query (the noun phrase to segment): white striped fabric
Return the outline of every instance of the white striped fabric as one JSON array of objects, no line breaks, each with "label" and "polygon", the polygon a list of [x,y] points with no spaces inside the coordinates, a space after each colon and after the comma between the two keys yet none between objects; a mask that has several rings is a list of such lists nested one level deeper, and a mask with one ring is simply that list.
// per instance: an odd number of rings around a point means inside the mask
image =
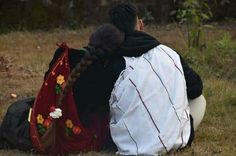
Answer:
[{"label": "white striped fabric", "polygon": [[186,146],[190,135],[190,128],[189,109],[186,91],[186,84],[179,56],[175,51],[163,45],[159,45],[146,53],[139,57],[125,57],[126,65],[126,69],[122,71],[117,81],[116,82],[110,98],[110,109],[111,115],[110,128],[112,137],[118,148],[118,153],[124,155],[158,155],[169,151],[172,149],[177,149]]}]

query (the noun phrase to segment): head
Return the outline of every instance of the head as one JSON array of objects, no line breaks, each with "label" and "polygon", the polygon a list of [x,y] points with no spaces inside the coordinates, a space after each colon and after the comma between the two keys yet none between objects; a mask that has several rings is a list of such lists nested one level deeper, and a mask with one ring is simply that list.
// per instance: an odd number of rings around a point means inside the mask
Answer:
[{"label": "head", "polygon": [[65,97],[68,90],[75,82],[79,77],[81,73],[82,72],[86,70],[88,66],[92,64],[95,61],[101,59],[108,58],[113,55],[117,48],[120,46],[124,39],[124,34],[113,25],[111,24],[105,24],[101,26],[90,36],[88,47],[88,49],[79,63],[75,66],[70,75],[64,89],[60,96],[58,100],[58,105],[60,105]]},{"label": "head", "polygon": [[99,53],[104,53],[105,57],[113,55],[115,51],[120,45],[123,42],[124,38],[124,34],[112,24],[105,24],[101,26],[90,36],[89,41],[88,47],[90,48],[91,47],[95,49],[96,51],[95,55]]},{"label": "head", "polygon": [[144,25],[142,20],[138,18],[137,11],[137,9],[133,4],[129,3],[121,3],[117,5],[110,9],[109,14],[109,18],[111,23],[113,24],[122,31],[125,32],[125,33],[135,31],[133,30],[142,31],[143,29],[143,27]]}]

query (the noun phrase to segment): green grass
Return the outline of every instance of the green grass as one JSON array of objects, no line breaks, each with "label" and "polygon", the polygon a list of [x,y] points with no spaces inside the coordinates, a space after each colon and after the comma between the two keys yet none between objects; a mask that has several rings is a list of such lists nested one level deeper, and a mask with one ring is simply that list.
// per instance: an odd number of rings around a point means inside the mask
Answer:
[{"label": "green grass", "polygon": [[[177,152],[173,152],[169,155],[182,156],[197,155],[231,156],[235,155],[236,151],[236,92],[236,30],[232,28],[216,27],[207,31],[205,40],[207,46],[201,50],[191,49],[187,49],[184,37],[183,28],[176,27],[172,24],[165,27],[148,27],[147,31],[163,43],[179,51],[190,65],[200,74],[204,82],[204,92],[207,102],[207,109],[204,119],[196,133],[196,137],[192,146]],[[14,32],[0,35],[0,112],[0,123],[9,105],[13,102],[26,97],[35,96],[42,82],[44,73],[48,69],[48,64],[56,48],[55,42],[66,41],[72,48],[77,48],[87,44],[88,37],[94,29],[93,26],[85,29],[73,31],[65,30],[56,30],[48,32]],[[0,150],[0,155],[37,155],[35,154],[21,152],[17,150]],[[102,151],[99,153],[92,152],[85,154],[79,154],[88,156],[93,155],[103,156],[116,154],[113,152]],[[19,96],[15,99],[10,97],[11,92]]]}]

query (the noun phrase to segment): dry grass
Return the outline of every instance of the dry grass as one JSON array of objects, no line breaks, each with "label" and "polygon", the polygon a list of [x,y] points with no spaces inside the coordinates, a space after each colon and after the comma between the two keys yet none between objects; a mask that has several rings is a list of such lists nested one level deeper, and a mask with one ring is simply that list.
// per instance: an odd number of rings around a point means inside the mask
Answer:
[{"label": "dry grass", "polygon": [[[235,77],[230,79],[224,78],[224,75],[217,75],[215,69],[211,67],[213,62],[209,62],[212,64],[208,64],[209,60],[207,57],[217,56],[217,53],[209,56],[206,51],[201,53],[188,53],[181,29],[171,25],[164,27],[148,27],[147,31],[156,37],[162,42],[181,51],[184,55],[190,57],[196,61],[191,64],[200,74],[204,80],[204,91],[207,101],[207,111],[205,117],[196,134],[196,137],[192,147],[176,152],[171,153],[170,155],[180,156],[197,155],[231,156],[235,155],[236,151],[236,90]],[[13,32],[8,34],[0,35],[0,109],[0,123],[4,115],[8,106],[15,101],[26,97],[35,96],[42,82],[44,73],[48,69],[48,64],[56,48],[55,42],[66,41],[71,47],[78,48],[87,43],[88,38],[94,27],[90,27],[85,29],[76,31],[60,30],[56,30],[49,32],[43,32],[39,31],[35,32]],[[235,33],[236,35],[236,30],[232,29],[227,29],[227,30],[215,28],[216,29],[209,30],[206,38],[207,44],[213,44],[214,41],[220,39],[223,32],[227,31],[233,34],[231,42],[236,46]],[[32,153],[26,153],[15,150],[0,150],[0,155],[9,156],[17,155],[21,156],[32,155],[37,155]],[[79,155],[84,155],[88,156],[92,155],[103,156],[114,155],[114,152],[101,151],[103,152],[97,153],[92,152],[85,154],[76,154]],[[220,67],[229,72],[233,75],[235,75],[234,70],[228,70],[229,65],[224,68],[224,64]],[[19,96],[15,99],[10,97],[11,92]],[[236,47],[234,47],[233,55],[235,59]],[[224,53],[228,53],[226,49]]]}]

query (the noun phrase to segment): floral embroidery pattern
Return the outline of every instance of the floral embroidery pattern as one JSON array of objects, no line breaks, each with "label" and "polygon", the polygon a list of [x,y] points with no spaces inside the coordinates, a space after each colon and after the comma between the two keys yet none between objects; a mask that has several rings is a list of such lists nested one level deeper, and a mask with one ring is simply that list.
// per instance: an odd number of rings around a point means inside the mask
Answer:
[{"label": "floral embroidery pattern", "polygon": [[73,126],[73,124],[71,120],[67,119],[66,122],[66,127],[71,129]]},{"label": "floral embroidery pattern", "polygon": [[43,125],[47,128],[45,129],[48,129],[52,122],[52,119],[48,118],[46,119],[45,120]]},{"label": "floral embroidery pattern", "polygon": [[55,106],[51,106],[50,109],[50,111],[49,116],[54,119],[57,119],[61,117],[62,115],[62,110],[59,108],[55,108]]},{"label": "floral embroidery pattern", "polygon": [[[43,115],[42,114],[38,114],[36,118],[37,122],[37,127],[38,131],[41,136],[45,133],[52,123],[54,119],[57,119],[61,117],[62,115],[62,110],[59,108],[55,108],[55,106],[51,106],[49,112],[50,112],[47,118],[44,119]],[[71,136],[72,134],[79,135],[81,132],[82,131],[80,127],[73,124],[73,122],[69,119],[67,119],[65,123],[65,130],[66,136]],[[59,74],[56,78],[56,84],[55,88],[56,94],[60,94],[62,91],[63,87],[65,84],[65,79],[63,75]],[[52,74],[55,75],[54,71]],[[48,85],[46,82],[45,85]]]},{"label": "floral embroidery pattern", "polygon": [[40,135],[43,135],[46,131],[46,129],[50,126],[52,122],[52,118],[50,116],[47,118],[45,120],[41,114],[38,114],[36,120],[37,118],[37,128]]},{"label": "floral embroidery pattern", "polygon": [[37,128],[40,135],[42,136],[50,126],[52,124],[52,120],[55,119],[52,115],[51,117],[51,113],[54,113],[56,109],[54,106],[51,106],[50,108],[50,112],[47,118],[45,120],[41,114],[38,114],[36,118],[37,122]]},{"label": "floral embroidery pattern", "polygon": [[58,79],[56,81],[57,83],[55,88],[56,92],[56,94],[60,94],[62,90],[63,83],[65,82],[64,76],[60,74],[61,75],[58,75],[56,79]]},{"label": "floral embroidery pattern", "polygon": [[57,82],[60,86],[61,85],[65,82],[64,77],[64,76],[60,74],[60,76],[59,74],[57,78]]},{"label": "floral embroidery pattern", "polygon": [[79,135],[81,132],[81,130],[79,126],[74,126],[74,125],[71,120],[67,119],[65,123],[66,124],[65,133],[66,131],[66,136],[70,136],[73,132],[75,135]]},{"label": "floral embroidery pattern", "polygon": [[50,112],[47,118],[45,120],[41,114],[38,114],[36,118],[37,122],[37,128],[40,135],[42,136],[50,126],[52,123],[53,119],[57,119],[61,117],[62,115],[62,110],[58,108],[55,108],[55,106],[51,106],[50,108]]},{"label": "floral embroidery pattern", "polygon": [[39,124],[43,124],[44,119],[42,115],[40,114],[38,114],[37,119],[37,123]]},{"label": "floral embroidery pattern", "polygon": [[80,134],[81,130],[78,126],[74,126],[72,129],[73,133],[77,135]]}]

